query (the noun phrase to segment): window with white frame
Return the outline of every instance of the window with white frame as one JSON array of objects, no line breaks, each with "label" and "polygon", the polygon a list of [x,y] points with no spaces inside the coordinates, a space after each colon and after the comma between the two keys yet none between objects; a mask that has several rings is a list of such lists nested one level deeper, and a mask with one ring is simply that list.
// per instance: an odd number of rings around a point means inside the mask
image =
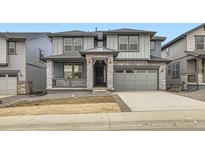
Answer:
[{"label": "window with white frame", "polygon": [[16,54],[16,42],[9,42],[9,53],[10,55],[15,54]]},{"label": "window with white frame", "polygon": [[155,50],[155,41],[151,41],[150,44],[150,48],[151,50]]},{"label": "window with white frame", "polygon": [[195,37],[196,45],[196,50],[203,50],[204,48],[204,42],[205,44],[204,40],[204,36],[197,36]]},{"label": "window with white frame", "polygon": [[64,52],[69,52],[73,51],[72,46],[73,46],[73,42],[72,38],[64,38]]},{"label": "window with white frame", "polygon": [[138,51],[139,46],[138,42],[139,42],[138,38],[139,40],[138,36],[119,36],[119,50],[122,51],[129,51],[127,50],[132,51]]},{"label": "window with white frame", "polygon": [[132,51],[137,51],[138,49],[138,36],[129,36],[129,50]]},{"label": "window with white frame", "polygon": [[123,51],[127,51],[128,49],[128,36],[119,36],[119,50]]},{"label": "window with white frame", "polygon": [[83,43],[83,39],[81,38],[64,38],[64,52],[78,51],[82,50]]},{"label": "window with white frame", "polygon": [[178,62],[173,64],[172,65],[172,78],[176,78],[174,79],[179,78],[180,78],[180,63]]},{"label": "window with white frame", "polygon": [[82,50],[82,38],[74,38],[74,51],[78,51]]},{"label": "window with white frame", "polygon": [[64,63],[64,78],[67,79],[82,79],[83,77],[83,64],[81,63]]}]

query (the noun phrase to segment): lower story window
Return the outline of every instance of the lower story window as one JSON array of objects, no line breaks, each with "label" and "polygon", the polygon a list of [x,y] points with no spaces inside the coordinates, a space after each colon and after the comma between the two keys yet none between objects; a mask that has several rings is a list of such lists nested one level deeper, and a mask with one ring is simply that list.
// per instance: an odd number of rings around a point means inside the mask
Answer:
[{"label": "lower story window", "polygon": [[83,75],[82,66],[82,64],[70,63],[65,63],[64,66],[64,78],[67,79],[82,79]]},{"label": "lower story window", "polygon": [[74,64],[74,78],[77,79],[82,79],[82,64]]},{"label": "lower story window", "polygon": [[172,66],[172,78],[180,78],[180,64],[178,61],[176,64],[175,62]]}]

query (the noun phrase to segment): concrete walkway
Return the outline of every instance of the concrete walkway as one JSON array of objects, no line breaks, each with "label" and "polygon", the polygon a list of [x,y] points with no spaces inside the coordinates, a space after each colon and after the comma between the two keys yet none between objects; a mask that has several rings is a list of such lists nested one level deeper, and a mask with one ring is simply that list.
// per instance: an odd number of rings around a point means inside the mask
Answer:
[{"label": "concrete walkway", "polygon": [[177,129],[183,128],[194,129],[192,128],[205,129],[205,110],[185,110],[183,111],[169,111],[135,112],[113,113],[84,114],[57,115],[44,115],[22,116],[14,116],[0,117],[0,130],[137,130],[172,129],[172,128]]},{"label": "concrete walkway", "polygon": [[130,107],[132,111],[149,111],[168,110],[186,110],[201,109],[205,109],[205,102],[178,95],[173,93],[168,92],[156,91],[148,92],[150,91],[146,91],[142,92],[119,92],[117,93],[126,104]]}]

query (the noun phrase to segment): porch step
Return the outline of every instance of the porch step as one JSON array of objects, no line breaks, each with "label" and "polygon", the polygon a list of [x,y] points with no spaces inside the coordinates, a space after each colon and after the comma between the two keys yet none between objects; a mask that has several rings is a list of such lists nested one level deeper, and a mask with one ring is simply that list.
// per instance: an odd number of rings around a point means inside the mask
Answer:
[{"label": "porch step", "polygon": [[106,89],[93,89],[93,94],[109,94],[111,92]]}]

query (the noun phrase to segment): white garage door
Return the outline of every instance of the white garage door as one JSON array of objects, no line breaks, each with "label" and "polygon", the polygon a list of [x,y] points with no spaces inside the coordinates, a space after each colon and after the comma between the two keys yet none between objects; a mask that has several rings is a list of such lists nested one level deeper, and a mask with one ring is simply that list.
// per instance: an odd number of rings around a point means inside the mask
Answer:
[{"label": "white garage door", "polygon": [[17,93],[17,77],[14,75],[0,75],[0,94],[3,95],[16,95]]},{"label": "white garage door", "polygon": [[114,86],[115,90],[120,91],[147,91],[158,90],[158,71],[156,70],[126,70],[121,69],[123,70],[115,70],[114,77]]}]

